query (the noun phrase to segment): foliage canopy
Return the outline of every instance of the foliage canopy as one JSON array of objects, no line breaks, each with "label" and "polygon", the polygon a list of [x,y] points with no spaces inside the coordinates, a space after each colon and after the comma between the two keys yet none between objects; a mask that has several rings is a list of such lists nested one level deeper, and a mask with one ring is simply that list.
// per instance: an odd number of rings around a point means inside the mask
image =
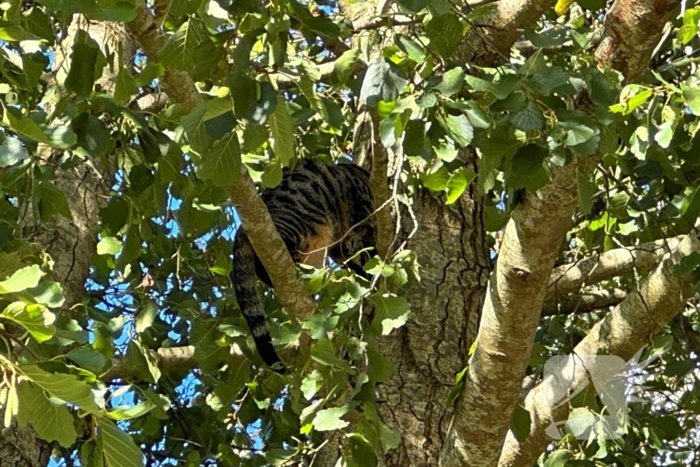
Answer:
[{"label": "foliage canopy", "polygon": [[[31,424],[40,438],[60,446],[60,453],[87,466],[194,465],[283,465],[315,459],[324,441],[339,439],[345,466],[373,466],[400,444],[402,435],[379,416],[375,385],[388,382],[397,368],[382,339],[411,320],[411,307],[402,290],[421,286],[420,258],[398,241],[385,261],[377,256],[364,267],[376,279],[370,283],[340,268],[301,271],[308,292],[317,299],[318,311],[299,323],[285,312],[273,291],[260,289],[276,343],[292,349],[281,354],[295,364],[290,374],[279,376],[261,365],[229,286],[231,238],[237,219],[226,189],[246,171],[263,187],[277,186],[284,170],[300,158],[316,157],[331,161],[358,156],[356,119],[366,108],[378,117],[378,140],[399,162],[394,207],[407,214],[417,193],[428,191],[455,209],[469,196],[484,205],[483,224],[494,256],[511,214],[524,199],[550,182],[552,168],[578,163],[578,208],[557,264],[571,263],[601,252],[689,233],[700,211],[700,72],[697,66],[699,8],[689,1],[652,57],[648,71],[638,83],[627,83],[620,72],[599,66],[593,51],[602,26],[605,1],[560,2],[527,28],[500,65],[465,64],[459,46],[491,12],[491,4],[472,9],[441,0],[398,0],[399,11],[362,24],[340,15],[337,2],[173,0],[161,23],[167,40],[157,54],[130,53],[128,42],[93,33],[105,29],[120,38],[145,10],[140,0],[13,0],[2,4],[0,71],[0,296],[0,364],[4,377],[0,390],[5,426]],[[566,436],[541,465],[683,465],[697,460],[694,432],[700,399],[696,367],[700,318],[691,305],[651,343],[648,353],[664,353],[651,369],[660,375],[649,383],[655,404],[635,405],[626,437],[614,443],[595,437],[587,444]],[[87,228],[96,241],[83,294],[65,293],[68,270],[46,253],[53,240],[36,234],[36,225],[78,225],[76,191],[64,176],[83,166],[102,173],[98,215]],[[528,372],[539,375],[547,357],[569,352],[608,308],[583,313],[569,312],[542,318]],[[147,103],[174,69],[191,75],[203,99],[195,108],[171,101],[167,106]],[[632,290],[647,271],[637,271],[602,283],[599,288]],[[601,411],[597,400],[585,393],[575,402],[580,410]],[[678,265],[678,275],[696,271],[700,258],[696,253]],[[518,412],[512,430],[527,434],[530,417]],[[181,349],[187,356],[169,366],[168,349]],[[303,332],[312,338],[309,352],[296,352]],[[436,403],[451,406],[461,387],[460,375],[451,398]]]}]

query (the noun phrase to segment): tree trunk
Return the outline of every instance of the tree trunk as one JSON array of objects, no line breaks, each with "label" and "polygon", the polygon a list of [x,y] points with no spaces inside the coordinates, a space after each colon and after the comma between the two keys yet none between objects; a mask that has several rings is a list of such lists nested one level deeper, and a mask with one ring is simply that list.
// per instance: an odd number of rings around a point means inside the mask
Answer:
[{"label": "tree trunk", "polygon": [[[412,208],[420,227],[407,246],[419,257],[421,282],[406,291],[411,307],[411,316],[406,326],[387,339],[385,355],[395,361],[395,372],[392,378],[377,388],[380,414],[387,425],[402,435],[401,445],[385,457],[386,466],[416,466],[435,465],[442,449],[452,416],[453,407],[444,405],[454,382],[455,375],[463,369],[468,358],[468,351],[475,337],[491,268],[483,219],[482,196],[473,184],[468,197],[463,195],[455,205],[446,205],[442,197],[424,190],[416,194]],[[404,233],[410,234],[411,219],[402,219],[407,226]]]}]

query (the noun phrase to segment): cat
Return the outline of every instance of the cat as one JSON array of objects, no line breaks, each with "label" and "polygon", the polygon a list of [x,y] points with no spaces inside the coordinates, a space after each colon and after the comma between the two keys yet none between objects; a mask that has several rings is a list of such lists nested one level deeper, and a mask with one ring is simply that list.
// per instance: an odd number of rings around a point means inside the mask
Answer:
[{"label": "cat", "polygon": [[[292,170],[285,169],[281,182],[277,187],[265,190],[261,196],[269,211],[273,221],[294,261],[320,268],[328,257],[340,265],[358,252],[375,246],[375,227],[372,217],[375,207],[369,183],[369,174],[365,169],[350,163],[333,164],[312,159],[301,159]],[[256,293],[255,275],[271,287],[271,281],[264,267],[255,253],[245,231],[240,227],[235,236],[233,250],[233,269],[230,276],[241,312],[249,327],[257,349],[264,362],[276,371],[284,372],[280,359],[273,346],[262,305]],[[368,277],[356,260],[365,261],[370,257],[366,250],[360,257],[348,262],[347,266],[360,275]]]}]

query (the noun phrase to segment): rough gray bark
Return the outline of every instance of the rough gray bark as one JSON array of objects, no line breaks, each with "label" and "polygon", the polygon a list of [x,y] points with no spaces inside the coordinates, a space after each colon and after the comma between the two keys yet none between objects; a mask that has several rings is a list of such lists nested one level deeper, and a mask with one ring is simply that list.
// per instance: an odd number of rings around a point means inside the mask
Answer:
[{"label": "rough gray bark", "polygon": [[475,335],[491,266],[483,223],[481,196],[472,185],[470,192],[453,205],[446,206],[442,198],[426,191],[419,191],[414,198],[413,209],[420,227],[407,246],[416,253],[421,265],[421,282],[405,292],[411,306],[411,316],[406,326],[393,334],[383,344],[385,355],[394,361],[395,371],[393,378],[378,386],[379,411],[385,423],[402,435],[401,445],[386,456],[386,466],[417,466],[436,465],[449,426],[452,407],[446,407],[445,402],[456,374],[464,368],[470,344],[468,337]]}]

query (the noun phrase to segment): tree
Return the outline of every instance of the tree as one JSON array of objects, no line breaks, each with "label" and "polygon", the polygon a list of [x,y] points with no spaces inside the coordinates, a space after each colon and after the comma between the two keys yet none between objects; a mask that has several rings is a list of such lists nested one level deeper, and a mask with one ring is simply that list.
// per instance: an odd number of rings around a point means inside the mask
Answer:
[{"label": "tree", "polygon": [[[699,318],[694,301],[700,255],[695,223],[699,209],[700,119],[697,56],[700,5],[672,0],[560,0],[328,2],[199,0],[12,1],[2,4],[0,167],[0,295],[1,411],[5,428],[0,443],[2,465],[39,466],[50,464],[91,466],[188,465],[450,466],[693,465],[697,462]],[[337,267],[321,270],[298,269],[292,262],[257,192],[279,183],[283,170],[306,156],[332,161],[348,158],[371,169],[379,238],[367,281]],[[276,343],[291,370],[283,376],[266,369],[257,355],[229,285],[231,235],[241,224],[276,286],[260,290]],[[602,421],[612,405],[585,383],[593,370],[575,363],[599,355],[646,362],[646,404],[632,404],[622,435],[610,440]],[[543,378],[549,358],[572,354],[563,395],[556,375]],[[562,439],[552,439],[550,426],[565,424]]]}]

